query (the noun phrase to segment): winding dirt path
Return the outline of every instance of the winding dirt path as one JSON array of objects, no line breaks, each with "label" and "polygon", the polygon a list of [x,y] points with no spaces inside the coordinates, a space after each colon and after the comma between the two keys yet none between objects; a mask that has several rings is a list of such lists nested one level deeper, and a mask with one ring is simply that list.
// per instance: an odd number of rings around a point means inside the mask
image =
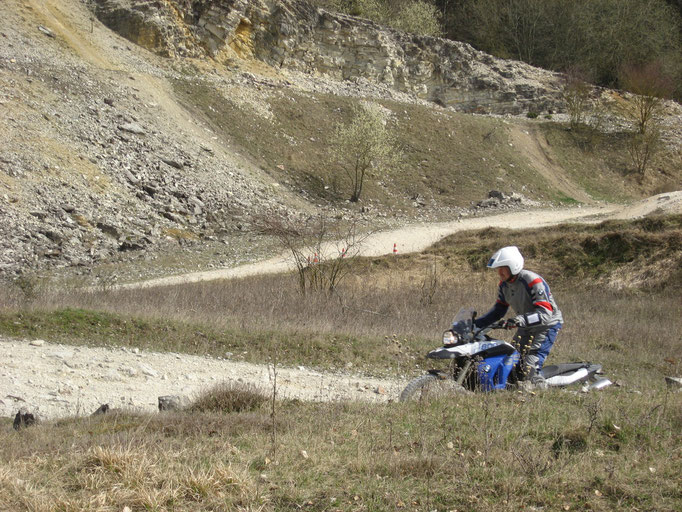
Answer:
[{"label": "winding dirt path", "polygon": [[[512,229],[521,229],[554,225],[568,221],[597,222],[616,212],[617,207],[607,206],[552,210],[552,209],[513,212],[490,216],[465,218],[449,222],[412,224],[398,229],[371,233],[358,247],[358,256],[379,256],[393,253],[394,243],[399,254],[421,251],[443,238],[458,231],[481,229],[489,227]],[[170,285],[220,279],[240,278],[254,275],[284,272],[295,268],[290,254],[285,252],[269,259],[236,267],[178,275],[121,285],[121,288],[134,288]],[[323,255],[335,256],[339,254],[338,243],[329,243],[323,249]]]},{"label": "winding dirt path", "polygon": [[[542,209],[510,212],[487,216],[461,218],[453,221],[434,223],[418,223],[391,230],[373,233],[364,240],[358,250],[360,256],[379,256],[392,253],[395,243],[397,251],[401,254],[421,251],[443,238],[455,232],[493,227],[507,229],[521,229],[545,227],[568,222],[595,223],[608,219],[622,219],[640,217],[660,209],[665,212],[682,212],[682,191],[657,195],[630,205],[608,205]],[[294,268],[290,255],[285,252],[269,259],[236,267],[178,275],[121,285],[121,288],[137,288],[189,283],[210,280],[246,277],[252,275],[283,272]],[[331,242],[323,249],[324,253],[335,257],[340,251],[339,245]]]}]

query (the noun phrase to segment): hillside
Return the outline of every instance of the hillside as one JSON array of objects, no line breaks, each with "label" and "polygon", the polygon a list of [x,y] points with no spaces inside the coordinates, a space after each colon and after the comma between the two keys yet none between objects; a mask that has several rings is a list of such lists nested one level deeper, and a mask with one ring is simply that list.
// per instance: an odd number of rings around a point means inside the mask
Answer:
[{"label": "hillside", "polygon": [[[664,102],[659,150],[642,177],[635,172],[628,151],[635,127],[615,110],[637,99],[619,91],[590,88],[587,122],[570,125],[560,75],[482,53],[461,42],[404,34],[358,18],[325,12],[301,0],[0,0],[0,335],[0,510],[25,511],[413,511],[682,511],[680,488],[682,270],[682,107]],[[427,358],[463,306],[484,313],[496,300],[499,275],[485,266],[493,249],[514,243],[523,251],[526,266],[546,278],[565,321],[546,365],[583,360],[600,364],[613,385],[589,393],[576,383],[560,390],[509,386],[506,390],[437,396],[406,403],[397,401],[405,383],[433,368],[456,370],[456,361]],[[342,167],[332,159],[336,124],[348,122],[359,104],[371,104],[395,138],[396,159],[384,175],[370,175],[359,201],[354,203]],[[490,334],[515,344],[515,332],[499,329]],[[468,361],[483,374],[492,369],[477,357]],[[184,407],[160,411],[160,396]]]},{"label": "hillside", "polygon": [[[402,34],[360,19],[323,12],[302,1],[259,2],[232,1],[6,0],[0,6],[0,128],[6,134],[0,152],[0,200],[1,232],[0,271],[5,278],[57,269],[83,275],[120,272],[117,263],[147,265],[157,273],[185,270],[189,259],[194,270],[239,264],[267,251],[272,241],[260,236],[254,222],[259,216],[301,218],[317,214],[356,220],[371,229],[416,220],[442,220],[504,208],[632,200],[681,187],[682,108],[674,103],[667,104],[663,136],[664,148],[642,181],[632,172],[625,149],[629,128],[610,116],[600,128],[577,132],[568,128],[562,104],[560,76],[521,63],[493,58],[462,43]],[[351,204],[342,172],[328,157],[334,125],[348,120],[352,106],[362,100],[382,105],[403,155],[401,169],[382,177],[372,177],[359,204]],[[628,99],[614,91],[594,90],[591,96],[619,103]],[[505,200],[486,200],[493,189]]]}]

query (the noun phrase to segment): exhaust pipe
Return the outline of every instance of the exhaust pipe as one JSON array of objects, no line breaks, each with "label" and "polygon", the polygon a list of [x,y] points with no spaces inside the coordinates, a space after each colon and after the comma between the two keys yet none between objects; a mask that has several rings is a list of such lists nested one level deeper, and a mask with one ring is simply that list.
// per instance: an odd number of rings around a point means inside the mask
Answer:
[{"label": "exhaust pipe", "polygon": [[602,378],[597,380],[588,386],[587,391],[599,390],[607,387],[613,384],[609,379],[605,378]]}]

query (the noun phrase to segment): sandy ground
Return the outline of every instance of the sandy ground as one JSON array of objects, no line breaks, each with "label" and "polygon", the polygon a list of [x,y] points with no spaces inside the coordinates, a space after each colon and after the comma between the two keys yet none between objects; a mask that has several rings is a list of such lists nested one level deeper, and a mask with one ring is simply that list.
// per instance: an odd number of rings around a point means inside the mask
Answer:
[{"label": "sandy ground", "polygon": [[[103,404],[146,411],[156,410],[159,396],[177,395],[187,400],[204,390],[223,381],[239,381],[256,385],[271,393],[275,376],[273,367],[206,357],[119,349],[77,347],[55,344],[42,340],[13,340],[0,338],[0,416],[14,416],[20,407],[26,407],[44,419],[90,414]],[[682,191],[652,197],[632,205],[526,211],[509,213],[488,217],[466,218],[454,222],[412,225],[393,231],[374,234],[364,242],[361,253],[367,255],[378,255],[392,252],[394,242],[402,253],[421,250],[441,238],[458,230],[483,228],[490,226],[513,229],[552,225],[567,221],[596,222],[607,219],[633,218],[660,211],[674,213],[682,212]],[[340,372],[324,374],[300,367],[276,369],[277,397],[322,401],[345,400],[361,400],[381,402],[396,400],[406,380],[371,379]],[[242,276],[286,270],[291,263],[281,256],[265,261],[235,268],[155,280],[136,284],[146,286]]]}]

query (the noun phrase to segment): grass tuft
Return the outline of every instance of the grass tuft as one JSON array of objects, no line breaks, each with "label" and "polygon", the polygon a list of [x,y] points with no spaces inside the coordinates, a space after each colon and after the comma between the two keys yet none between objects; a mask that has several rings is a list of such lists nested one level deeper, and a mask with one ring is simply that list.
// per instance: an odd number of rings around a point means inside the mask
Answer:
[{"label": "grass tuft", "polygon": [[557,458],[563,453],[574,454],[583,452],[588,449],[588,433],[583,429],[579,429],[561,433],[552,444],[552,451]]},{"label": "grass tuft", "polygon": [[212,412],[235,413],[258,410],[261,407],[269,400],[265,390],[260,389],[255,386],[238,382],[226,382],[206,391],[196,398],[187,408],[190,412]]}]

